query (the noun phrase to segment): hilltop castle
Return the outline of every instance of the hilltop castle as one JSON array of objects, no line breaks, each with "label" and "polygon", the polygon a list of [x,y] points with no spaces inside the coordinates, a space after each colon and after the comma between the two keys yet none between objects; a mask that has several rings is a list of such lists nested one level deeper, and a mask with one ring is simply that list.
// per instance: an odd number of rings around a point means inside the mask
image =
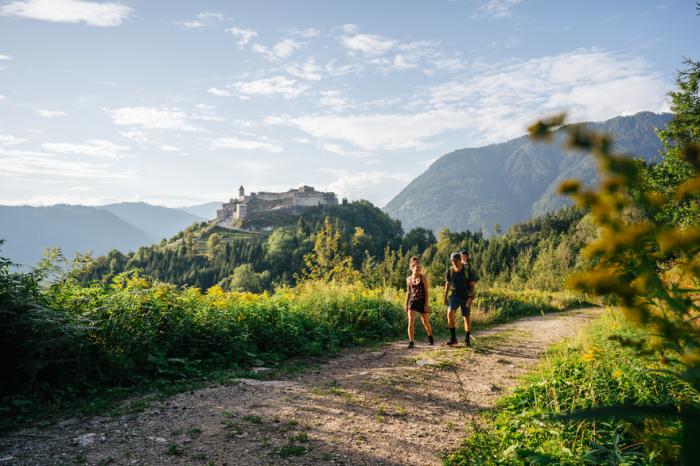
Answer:
[{"label": "hilltop castle", "polygon": [[334,205],[339,204],[336,195],[331,192],[320,192],[309,186],[304,186],[281,193],[263,192],[245,194],[244,186],[240,186],[238,197],[222,204],[221,209],[217,210],[217,222],[224,224],[229,224],[236,220],[243,220],[257,213],[277,211],[297,212],[306,208],[317,206]]}]

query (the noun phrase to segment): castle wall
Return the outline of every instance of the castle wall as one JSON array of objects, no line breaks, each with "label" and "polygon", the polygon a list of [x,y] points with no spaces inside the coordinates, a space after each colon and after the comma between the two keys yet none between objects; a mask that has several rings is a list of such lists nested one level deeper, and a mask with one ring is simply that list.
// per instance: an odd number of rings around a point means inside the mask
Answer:
[{"label": "castle wall", "polygon": [[323,193],[313,192],[311,193],[298,193],[294,197],[293,206],[298,207],[311,207],[326,204],[325,197]]},{"label": "castle wall", "polygon": [[338,201],[334,193],[327,193],[315,191],[313,187],[303,186],[299,189],[294,189],[284,193],[274,193],[266,192],[252,193],[246,196],[240,188],[241,197],[223,204],[221,209],[217,210],[217,221],[230,222],[237,219],[244,219],[255,213],[313,207],[321,205],[337,205]]}]

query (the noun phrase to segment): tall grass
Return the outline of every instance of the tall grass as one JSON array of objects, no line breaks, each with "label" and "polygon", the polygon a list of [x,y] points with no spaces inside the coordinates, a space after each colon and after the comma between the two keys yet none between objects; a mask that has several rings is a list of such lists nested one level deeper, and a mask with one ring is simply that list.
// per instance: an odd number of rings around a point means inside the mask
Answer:
[{"label": "tall grass", "polygon": [[551,414],[562,415],[586,408],[619,403],[646,406],[661,404],[677,405],[698,400],[688,385],[671,376],[656,371],[658,363],[649,357],[642,358],[632,350],[623,348],[608,337],[615,335],[625,338],[638,337],[639,331],[630,327],[617,313],[608,313],[575,340],[553,348],[539,369],[523,380],[514,393],[503,400],[494,411],[482,418],[459,450],[449,455],[444,462],[448,465],[518,465],[541,464],[581,465],[594,464],[680,464],[680,422],[669,420],[647,420],[635,423],[612,420],[607,422],[585,421],[544,422],[552,419]]}]

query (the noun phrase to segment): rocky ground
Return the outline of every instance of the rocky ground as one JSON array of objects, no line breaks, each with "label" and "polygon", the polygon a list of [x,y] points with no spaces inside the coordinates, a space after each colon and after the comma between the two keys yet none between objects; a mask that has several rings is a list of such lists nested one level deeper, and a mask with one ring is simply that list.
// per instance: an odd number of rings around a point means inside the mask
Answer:
[{"label": "rocky ground", "polygon": [[[238,379],[230,383],[181,394],[149,406],[141,412],[119,417],[97,417],[86,419],[67,419],[48,427],[32,427],[0,437],[0,465],[114,464],[135,465],[245,465],[280,464],[425,465],[440,464],[443,454],[458,447],[475,414],[490,407],[516,383],[518,378],[540,360],[548,346],[576,334],[586,323],[600,313],[596,308],[528,318],[476,333],[473,348],[434,346],[418,342],[416,349],[408,350],[403,340],[372,348],[348,350],[339,356],[320,363],[312,362],[308,369],[291,376],[260,369],[268,380]],[[418,339],[423,335],[419,326],[416,331]]]}]

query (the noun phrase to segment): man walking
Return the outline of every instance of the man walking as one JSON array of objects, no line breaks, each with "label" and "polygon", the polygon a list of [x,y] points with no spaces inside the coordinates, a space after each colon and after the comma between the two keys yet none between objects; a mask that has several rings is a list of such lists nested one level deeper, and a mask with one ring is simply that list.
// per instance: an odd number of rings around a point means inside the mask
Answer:
[{"label": "man walking", "polygon": [[463,267],[466,271],[469,289],[469,295],[467,305],[468,312],[466,317],[464,317],[464,322],[466,337],[465,345],[470,346],[471,328],[470,308],[475,297],[475,288],[478,277],[475,272],[474,272],[469,259],[469,253],[467,249],[460,251],[461,260]]},{"label": "man walking", "polygon": [[448,325],[451,335],[451,340],[446,344],[453,346],[457,344],[456,331],[455,312],[459,307],[464,321],[465,335],[465,345],[470,347],[470,333],[471,329],[470,310],[470,305],[474,296],[474,283],[477,279],[468,263],[468,253],[467,256],[467,268],[462,261],[462,255],[454,252],[451,256],[451,265],[446,272],[444,294],[444,301],[447,308],[447,315]]}]

